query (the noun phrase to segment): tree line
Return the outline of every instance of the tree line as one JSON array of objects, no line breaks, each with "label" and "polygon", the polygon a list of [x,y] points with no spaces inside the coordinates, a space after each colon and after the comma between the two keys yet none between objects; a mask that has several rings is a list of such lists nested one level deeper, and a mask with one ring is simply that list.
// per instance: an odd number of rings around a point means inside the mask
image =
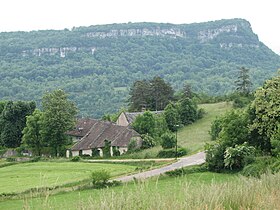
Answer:
[{"label": "tree line", "polygon": [[41,156],[43,149],[45,153],[47,153],[53,156],[64,155],[65,151],[63,150],[66,144],[72,142],[67,142],[68,139],[65,133],[69,130],[72,129],[76,121],[77,109],[73,102],[69,101],[66,94],[63,90],[55,90],[55,91],[47,93],[43,96],[42,103],[42,110],[36,109],[36,105],[35,102],[29,102],[19,101],[15,102],[11,101],[2,101],[0,104],[0,113],[1,111],[0,120],[1,124],[0,131],[0,142],[2,147],[11,148],[16,148],[18,147],[31,149],[35,155]]}]

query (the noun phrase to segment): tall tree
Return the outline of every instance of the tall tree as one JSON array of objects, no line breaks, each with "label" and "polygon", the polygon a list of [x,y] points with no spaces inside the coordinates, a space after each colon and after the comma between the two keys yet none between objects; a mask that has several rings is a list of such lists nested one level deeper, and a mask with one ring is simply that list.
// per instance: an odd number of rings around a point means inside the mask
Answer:
[{"label": "tall tree", "polygon": [[46,93],[43,97],[42,103],[44,115],[43,116],[43,133],[44,137],[48,144],[53,150],[53,154],[58,156],[60,152],[61,147],[66,144],[67,140],[65,133],[68,130],[72,129],[75,123],[75,117],[77,113],[77,109],[73,102],[68,100],[66,93],[62,90],[55,90],[54,92]]},{"label": "tall tree", "polygon": [[190,98],[186,97],[183,97],[178,103],[178,110],[181,121],[182,124],[185,125],[193,123],[196,119],[197,121],[197,106]]},{"label": "tall tree", "polygon": [[250,79],[249,73],[249,69],[245,68],[246,67],[241,67],[239,71],[239,74],[236,81],[235,81],[237,88],[236,86],[236,90],[240,93],[244,95],[248,95],[250,93],[250,89],[252,85],[252,83]]},{"label": "tall tree", "polygon": [[22,132],[26,124],[26,116],[31,115],[33,111],[34,111],[36,106],[35,102],[30,102],[16,101],[18,102],[9,101],[2,112],[1,117],[2,130],[1,133],[1,140],[6,147],[10,147],[14,148],[20,146],[22,137]]},{"label": "tall tree", "polygon": [[33,151],[36,155],[41,156],[41,153],[42,149],[45,144],[43,140],[42,130],[42,126],[43,114],[40,110],[36,109],[30,116],[28,116],[27,115],[26,126],[23,130],[23,138],[22,142],[33,149]]},{"label": "tall tree", "polygon": [[130,104],[130,111],[140,111],[144,108],[145,108],[152,111],[157,110],[163,110],[168,103],[173,99],[174,91],[170,84],[165,82],[162,78],[158,77],[155,77],[151,80],[146,80],[138,81],[134,82],[134,83],[130,90],[130,96],[129,100]]},{"label": "tall tree", "polygon": [[143,134],[149,134],[150,136],[154,136],[155,134],[155,119],[152,113],[148,111],[147,110],[144,114],[137,116],[135,120],[132,125],[132,126],[138,133]]},{"label": "tall tree", "polygon": [[130,111],[140,111],[144,108],[146,109],[150,109],[151,103],[151,94],[152,90],[151,89],[151,85],[149,81],[145,80],[140,80],[142,81],[135,81],[133,85],[130,90],[130,96],[129,100],[130,104]]},{"label": "tall tree", "polygon": [[169,102],[173,99],[174,91],[170,84],[164,81],[162,78],[158,77],[154,77],[151,81],[151,90],[152,102],[151,106],[153,110],[163,110]]},{"label": "tall tree", "polygon": [[268,80],[267,80],[263,87],[257,90],[255,95],[255,99],[252,105],[255,111],[255,118],[253,123],[252,128],[258,130],[259,134],[263,135],[267,137],[268,141],[270,141],[273,148],[272,148],[275,155],[280,155],[280,137],[279,139],[280,133],[280,75]]},{"label": "tall tree", "polygon": [[175,131],[178,129],[178,125],[180,125],[180,118],[179,116],[177,104],[171,103],[169,103],[164,110],[164,114],[167,125],[170,131],[174,132]]}]

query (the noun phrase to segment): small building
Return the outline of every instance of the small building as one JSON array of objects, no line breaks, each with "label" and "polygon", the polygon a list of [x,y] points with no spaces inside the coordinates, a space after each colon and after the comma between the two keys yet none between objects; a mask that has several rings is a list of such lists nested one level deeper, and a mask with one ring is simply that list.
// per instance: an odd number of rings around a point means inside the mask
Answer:
[{"label": "small building", "polygon": [[114,123],[95,120],[93,120],[94,122],[88,132],[78,141],[73,145],[71,149],[72,153],[72,156],[87,155],[91,156],[96,154],[96,150],[100,154],[98,155],[103,156],[103,150],[105,146],[106,141],[110,143],[110,155],[113,156],[114,151],[118,150],[120,154],[127,152],[130,141],[134,139],[139,147],[141,146],[142,140],[139,134],[128,126],[119,126]]},{"label": "small building", "polygon": [[[132,124],[136,118],[138,116],[142,114],[144,114],[144,112],[122,112],[119,116],[116,122],[117,125],[124,126],[128,126]],[[164,112],[162,111],[151,111],[151,113],[156,114],[161,114]]]}]

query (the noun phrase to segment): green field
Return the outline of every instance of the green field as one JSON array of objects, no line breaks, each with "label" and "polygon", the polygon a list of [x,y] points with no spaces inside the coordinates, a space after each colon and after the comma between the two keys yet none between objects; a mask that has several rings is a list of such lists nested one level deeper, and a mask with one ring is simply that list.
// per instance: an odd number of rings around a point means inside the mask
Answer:
[{"label": "green field", "polygon": [[280,193],[280,174],[272,175],[270,174],[262,176],[261,179],[247,178],[232,174],[220,174],[207,172],[190,174],[182,177],[166,177],[158,179],[152,179],[144,182],[136,183],[131,183],[121,186],[99,190],[95,189],[69,192],[50,196],[47,191],[44,196],[39,198],[29,198],[10,200],[0,202],[0,209],[89,209],[108,209],[112,210],[116,209],[126,209],[130,210],[139,209],[165,209],[169,210],[198,209],[280,209],[280,203],[279,199]]},{"label": "green field", "polygon": [[77,191],[49,196],[48,198],[48,193],[42,198],[30,198],[15,200],[9,200],[0,202],[0,209],[19,209],[23,208],[32,209],[140,209],[138,208],[145,209],[145,207],[150,206],[148,209],[159,209],[154,206],[164,199],[170,197],[170,199],[175,197],[181,201],[184,201],[184,196],[187,190],[192,190],[201,185],[208,185],[228,182],[237,180],[236,176],[234,175],[205,172],[206,173],[197,173],[182,177],[172,178],[166,177],[159,179],[154,178],[145,182],[136,184],[135,183],[131,183],[120,186],[107,189],[96,189]]},{"label": "green field", "polygon": [[92,163],[74,162],[36,162],[34,163],[24,163],[0,168],[0,193],[10,193],[14,192],[16,193],[25,191],[31,188],[51,187],[64,185],[69,183],[73,183],[84,180],[89,178],[92,171],[99,170],[103,169],[108,171],[113,177],[124,174],[134,171],[136,167],[134,166],[119,164]]},{"label": "green field", "polygon": [[221,115],[228,111],[232,108],[232,104],[228,102],[220,102],[222,103],[209,104],[205,104],[199,105],[199,108],[203,108],[206,112],[205,116],[201,119],[192,124],[187,126],[183,128],[178,131],[178,145],[179,145],[188,149],[193,153],[204,149],[204,146],[206,142],[211,140],[210,137],[209,133],[211,126],[211,124],[216,117]]}]

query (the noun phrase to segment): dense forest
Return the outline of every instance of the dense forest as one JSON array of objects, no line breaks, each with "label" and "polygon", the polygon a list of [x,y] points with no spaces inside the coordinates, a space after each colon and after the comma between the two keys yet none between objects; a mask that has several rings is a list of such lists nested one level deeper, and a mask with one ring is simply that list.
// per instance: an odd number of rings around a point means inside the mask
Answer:
[{"label": "dense forest", "polygon": [[190,84],[195,92],[201,92],[214,95],[226,94],[234,91],[235,82],[239,67],[243,66],[249,69],[253,87],[261,86],[265,79],[272,77],[280,66],[280,57],[263,44],[253,32],[249,22],[242,19],[233,19],[202,23],[176,25],[172,24],[144,23],[137,23],[117,24],[83,27],[61,30],[50,30],[26,32],[16,32],[0,33],[0,100],[35,100],[40,107],[41,97],[45,92],[60,88],[66,91],[71,99],[77,104],[81,116],[101,117],[105,113],[111,113],[116,111],[126,104],[129,96],[129,87],[137,80],[150,79],[156,76],[160,76],[170,83],[176,91],[186,83]]}]

